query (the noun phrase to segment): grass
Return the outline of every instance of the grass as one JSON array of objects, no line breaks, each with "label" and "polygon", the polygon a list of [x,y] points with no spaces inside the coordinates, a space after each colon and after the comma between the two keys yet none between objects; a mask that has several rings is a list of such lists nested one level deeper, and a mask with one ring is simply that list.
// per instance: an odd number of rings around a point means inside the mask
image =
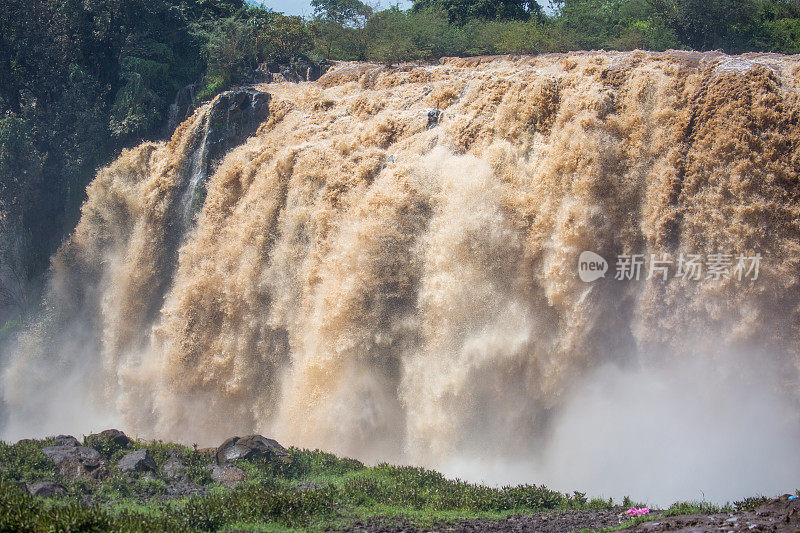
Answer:
[{"label": "grass", "polygon": [[[290,448],[290,465],[262,460],[237,462],[246,474],[246,480],[231,488],[212,483],[206,467],[212,459],[192,448],[156,441],[133,441],[125,447],[93,437],[84,438],[84,444],[99,450],[110,472],[102,480],[64,479],[41,452],[42,447],[53,444],[53,439],[0,445],[0,531],[182,531],[252,531],[281,532],[344,528],[359,520],[396,521],[423,527],[476,518],[500,519],[510,515],[571,509],[623,509],[610,500],[590,499],[583,493],[564,494],[542,486],[524,485],[495,488],[449,479],[432,470],[383,464],[371,468],[353,459],[343,459],[328,453]],[[188,497],[166,497],[167,486],[172,482],[159,473],[129,474],[118,471],[114,465],[125,453],[143,448],[148,450],[159,468],[174,454],[186,464],[188,481],[204,489],[204,494]],[[765,500],[753,498],[722,508],[696,502],[677,503],[666,511],[667,515],[754,508]],[[65,497],[50,499],[31,497],[18,483],[46,480],[62,483],[67,489]],[[628,526],[648,520],[642,516],[623,525]],[[622,504],[634,505],[627,497]]]}]

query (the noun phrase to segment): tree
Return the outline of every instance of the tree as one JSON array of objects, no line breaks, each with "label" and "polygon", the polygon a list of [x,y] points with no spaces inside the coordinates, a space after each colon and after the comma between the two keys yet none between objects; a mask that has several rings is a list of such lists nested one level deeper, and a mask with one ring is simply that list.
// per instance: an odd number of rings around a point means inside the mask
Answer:
[{"label": "tree", "polygon": [[757,24],[756,17],[759,5],[757,0],[648,0],[652,6],[674,29],[683,42],[697,50],[705,50],[723,48],[735,53],[747,47],[748,43],[742,39],[751,27]]},{"label": "tree", "polygon": [[459,24],[464,24],[472,20],[527,20],[532,17],[543,18],[542,7],[534,0],[415,0],[412,9],[416,11],[431,8],[441,8],[448,14],[450,21]]},{"label": "tree", "polygon": [[268,20],[259,24],[257,31],[257,44],[261,60],[270,59],[274,61],[290,63],[295,60],[306,58],[313,48],[313,37],[309,28],[300,16],[287,16],[280,13],[275,13]]},{"label": "tree", "polygon": [[312,0],[311,4],[314,8],[314,29],[318,38],[325,50],[325,56],[329,57],[363,59],[366,52],[363,31],[368,21],[373,15],[372,8],[358,0]]},{"label": "tree", "polygon": [[319,22],[334,23],[343,26],[359,26],[363,27],[363,23],[372,15],[372,8],[371,8],[359,0],[311,0],[311,4],[314,9],[314,16]]}]

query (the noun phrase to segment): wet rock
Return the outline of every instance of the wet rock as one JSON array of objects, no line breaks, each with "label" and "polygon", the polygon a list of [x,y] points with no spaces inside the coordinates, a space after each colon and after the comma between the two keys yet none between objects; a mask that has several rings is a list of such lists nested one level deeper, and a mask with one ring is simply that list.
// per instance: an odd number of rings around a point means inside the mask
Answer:
[{"label": "wet rock", "polygon": [[196,98],[196,84],[190,84],[180,89],[176,95],[174,102],[170,105],[168,119],[166,123],[166,127],[165,136],[169,136],[181,122],[190,116],[194,110]]},{"label": "wet rock", "polygon": [[124,472],[155,472],[157,469],[155,462],[147,450],[137,450],[127,454],[121,458],[117,465],[118,469]]},{"label": "wet rock", "polygon": [[207,467],[210,472],[212,480],[226,486],[231,486],[243,481],[246,479],[245,472],[234,465],[226,464],[224,465],[210,465]]},{"label": "wet rock", "polygon": [[66,492],[66,488],[60,484],[46,481],[44,482],[40,482],[28,485],[27,489],[30,494],[35,496],[47,498],[58,496],[63,496]]},{"label": "wet rock", "polygon": [[55,437],[55,445],[58,446],[75,447],[80,446],[80,442],[74,437],[70,435],[60,435]]},{"label": "wet rock", "polygon": [[178,456],[173,456],[168,459],[161,469],[163,475],[168,479],[182,479],[185,475],[187,467]]},{"label": "wet rock", "polygon": [[265,458],[269,460],[278,460],[282,462],[290,461],[287,451],[275,440],[266,438],[260,435],[251,435],[244,437],[232,437],[223,442],[217,450],[216,455],[216,462],[220,465],[240,459],[246,459]]},{"label": "wet rock", "polygon": [[303,81],[316,81],[332,67],[332,63],[324,59],[318,62],[305,58],[290,63],[272,62],[265,63],[259,66],[258,71],[259,77],[258,81],[269,83],[278,82],[290,82],[297,83]]},{"label": "wet rock", "polygon": [[213,101],[209,119],[209,127],[206,139],[207,156],[209,161],[214,161],[235,147],[242,143],[257,130],[258,126],[265,120],[269,113],[270,94],[253,88],[244,88],[222,93]]},{"label": "wet rock", "polygon": [[433,109],[427,112],[427,117],[428,121],[427,124],[427,128],[430,129],[437,126],[439,124],[441,115],[441,110],[437,109]]},{"label": "wet rock", "polygon": [[101,460],[100,454],[94,449],[82,446],[64,445],[43,448],[42,453],[56,464],[61,474],[66,477],[91,477],[97,479],[105,475],[106,471],[104,464]]}]

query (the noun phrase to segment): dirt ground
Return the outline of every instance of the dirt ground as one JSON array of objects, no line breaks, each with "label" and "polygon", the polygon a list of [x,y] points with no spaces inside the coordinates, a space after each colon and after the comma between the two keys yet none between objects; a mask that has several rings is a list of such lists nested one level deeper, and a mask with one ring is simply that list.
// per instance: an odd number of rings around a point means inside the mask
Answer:
[{"label": "dirt ground", "polygon": [[800,533],[800,498],[789,501],[789,496],[785,495],[761,506],[754,511],[727,514],[677,516],[651,521],[626,530],[637,533],[644,532],[659,532],[674,531],[687,532],[734,531],[777,532]]},{"label": "dirt ground", "polygon": [[[462,521],[425,530],[417,528],[402,520],[372,520],[355,523],[351,531],[370,533],[415,533],[420,531],[455,532],[520,532],[559,533],[586,530],[599,530],[616,527],[629,519],[622,514],[614,511],[573,510],[564,512],[553,512],[511,517],[501,520],[480,519]],[[683,532],[687,533],[714,532],[738,532],[742,531],[792,533],[800,533],[800,497],[790,501],[787,494],[761,506],[754,511],[705,515],[686,515],[662,518],[658,511],[652,514],[652,520],[624,530],[633,533],[656,532]]]}]

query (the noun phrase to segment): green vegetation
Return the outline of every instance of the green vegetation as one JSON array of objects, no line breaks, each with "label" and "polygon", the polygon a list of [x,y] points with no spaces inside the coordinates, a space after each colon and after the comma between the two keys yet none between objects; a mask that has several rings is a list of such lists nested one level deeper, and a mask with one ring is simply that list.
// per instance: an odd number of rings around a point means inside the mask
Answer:
[{"label": "green vegetation", "polygon": [[[289,448],[290,462],[268,460],[264,458],[234,462],[244,473],[244,480],[228,487],[213,482],[207,467],[212,463],[211,455],[195,448],[157,441],[132,441],[124,445],[92,435],[82,442],[100,452],[108,472],[99,479],[62,476],[41,450],[54,444],[54,439],[20,441],[15,444],[0,443],[0,531],[236,531],[277,531],[343,529],[363,520],[387,521],[402,520],[404,524],[428,528],[465,519],[501,519],[507,516],[574,509],[622,512],[631,506],[643,506],[626,497],[620,506],[611,499],[588,498],[584,493],[563,494],[535,484],[495,488],[447,479],[437,472],[421,468],[384,465],[369,467],[354,459],[344,459],[325,452]],[[677,502],[659,517],[691,514],[709,514],[751,511],[769,500],[757,496],[720,507],[704,502]],[[124,454],[146,448],[156,464],[157,472],[121,472],[115,465]],[[23,485],[45,480],[60,483],[66,488],[63,495],[50,498],[31,496]],[[175,479],[161,467],[176,458],[186,467],[185,475]],[[655,518],[643,515],[605,531],[616,531]],[[175,486],[191,487],[194,494],[171,491]]]},{"label": "green vegetation", "polygon": [[257,82],[265,64],[307,68],[310,60],[369,60],[391,65],[402,61],[433,61],[443,56],[559,52],[581,49],[721,49],[730,53],[753,51],[800,53],[800,4],[794,0],[554,0],[546,12],[532,0],[417,0],[406,12],[394,7],[377,12],[360,0],[313,0],[314,16],[308,19],[280,14],[248,0],[7,0],[0,12],[0,336],[8,337],[38,304],[37,289],[52,254],[77,221],[86,186],[99,167],[118,155],[123,147],[166,135],[166,117],[177,94],[192,86],[189,108],[233,86]]},{"label": "green vegetation", "polygon": [[[53,445],[53,439],[21,442],[13,445],[0,443],[0,531],[95,531],[113,529],[119,531],[211,531],[244,528],[250,529],[317,528],[332,524],[344,527],[358,519],[403,517],[420,526],[473,517],[495,517],[553,509],[609,509],[615,507],[611,500],[588,500],[581,492],[568,495],[534,485],[494,488],[447,479],[437,472],[420,468],[383,465],[368,467],[357,461],[318,451],[290,449],[291,463],[270,462],[264,459],[236,462],[246,475],[246,480],[232,487],[225,487],[211,482],[206,468],[211,458],[194,449],[170,443],[138,441],[122,446],[90,436],[83,443],[101,452],[109,473],[100,480],[62,477],[41,451],[43,447]],[[122,473],[114,465],[126,453],[143,447],[149,451],[159,469],[174,455],[188,466],[185,480],[204,490],[202,495],[165,498],[168,484],[174,482],[162,473]],[[42,480],[54,481],[65,485],[66,495],[51,499],[30,496],[18,483],[31,483]]]}]

